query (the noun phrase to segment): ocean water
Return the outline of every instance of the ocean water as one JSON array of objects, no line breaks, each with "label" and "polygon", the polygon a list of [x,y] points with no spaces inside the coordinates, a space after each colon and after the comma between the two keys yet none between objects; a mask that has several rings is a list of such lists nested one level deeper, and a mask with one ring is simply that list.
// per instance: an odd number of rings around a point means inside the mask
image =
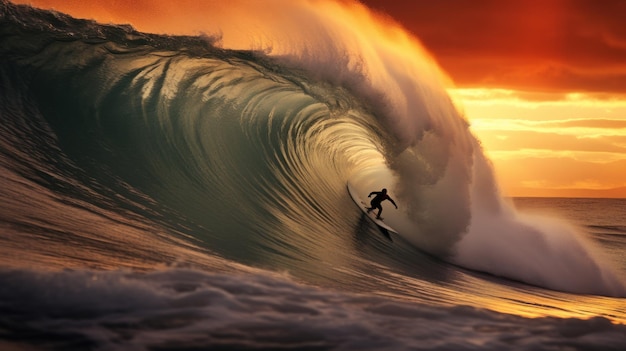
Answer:
[{"label": "ocean water", "polygon": [[[273,51],[230,50],[210,36],[170,36],[141,33],[125,25],[106,25],[0,1],[0,326],[0,350],[540,350],[622,350],[626,348],[626,199],[505,198],[500,192],[491,167],[465,119],[446,94],[435,64],[418,48],[385,36],[359,41],[361,29],[385,27],[369,16],[350,17],[368,11],[360,5],[333,4],[346,21],[331,21],[321,12],[288,2],[280,3],[320,29],[310,47]],[[362,195],[387,186],[400,209],[384,204],[385,221],[400,232],[387,237],[364,217],[347,194],[348,182]],[[354,31],[335,35],[340,22],[361,21]]]}]

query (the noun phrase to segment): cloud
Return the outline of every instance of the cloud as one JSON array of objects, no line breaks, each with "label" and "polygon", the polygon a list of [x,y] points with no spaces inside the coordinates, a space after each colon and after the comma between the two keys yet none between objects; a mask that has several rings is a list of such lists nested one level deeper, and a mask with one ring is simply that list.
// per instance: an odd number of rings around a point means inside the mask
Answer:
[{"label": "cloud", "polygon": [[547,153],[541,157],[537,156],[529,156],[524,158],[498,159],[494,160],[498,170],[498,176],[507,189],[515,189],[512,193],[528,193],[522,188],[583,189],[612,189],[626,186],[626,181],[623,176],[623,170],[626,166],[626,159],[605,163],[585,161],[566,157],[552,153]]},{"label": "cloud", "polygon": [[501,87],[522,90],[602,92],[626,93],[626,28],[623,24],[623,15],[626,11],[626,2],[618,0],[527,1],[523,0],[502,1],[492,0],[470,1],[458,0],[436,1],[405,1],[363,0],[365,4],[394,18],[415,34],[434,55],[459,86]]},{"label": "cloud", "polygon": [[552,133],[568,135],[577,135],[581,137],[612,136],[619,136],[626,137],[626,120],[616,119],[567,119],[561,120],[539,121],[508,119],[498,119],[494,120],[488,119],[476,119],[473,124],[474,129],[486,131],[534,131],[540,133]]},{"label": "cloud", "polygon": [[[608,159],[609,153],[616,154],[612,157],[617,157],[626,159],[626,148],[622,145],[616,144],[613,139],[607,139],[602,136],[594,137],[581,137],[577,135],[569,135],[561,133],[560,128],[554,127],[551,129],[543,129],[539,131],[531,130],[500,130],[484,131],[480,133],[482,143],[489,152],[490,156],[495,156],[494,151],[515,151],[523,154],[531,150],[544,150],[555,155],[561,152],[566,152],[572,158],[583,158],[579,153],[602,153],[599,155],[592,155],[596,159]],[[584,155],[588,159],[591,155]]]},{"label": "cloud", "polygon": [[545,127],[558,128],[568,128],[572,127],[583,128],[606,129],[626,129],[626,120],[597,119],[574,119],[570,120],[565,120],[542,122],[538,122],[534,124]]}]

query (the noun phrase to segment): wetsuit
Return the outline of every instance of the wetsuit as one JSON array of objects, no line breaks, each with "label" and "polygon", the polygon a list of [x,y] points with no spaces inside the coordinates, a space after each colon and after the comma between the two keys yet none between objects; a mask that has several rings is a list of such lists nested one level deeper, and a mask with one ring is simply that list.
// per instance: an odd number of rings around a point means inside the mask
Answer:
[{"label": "wetsuit", "polygon": [[378,192],[374,191],[369,194],[368,197],[375,195],[375,196],[371,201],[370,203],[371,207],[367,209],[369,213],[371,210],[378,209],[379,211],[377,215],[377,219],[378,217],[379,219],[383,209],[382,210],[381,202],[385,200],[388,200],[392,202],[397,209],[397,206],[394,201],[386,192]]}]

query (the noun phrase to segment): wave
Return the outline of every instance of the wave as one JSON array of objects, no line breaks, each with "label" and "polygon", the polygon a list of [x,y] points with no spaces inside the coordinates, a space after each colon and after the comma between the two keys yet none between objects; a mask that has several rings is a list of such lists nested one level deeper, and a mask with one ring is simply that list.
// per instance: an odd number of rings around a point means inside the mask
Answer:
[{"label": "wave", "polygon": [[[526,318],[463,306],[426,306],[374,296],[366,296],[311,288],[296,284],[286,278],[263,274],[240,276],[179,269],[146,273],[69,271],[46,274],[22,271],[0,272],[0,279],[17,289],[0,288],[0,301],[4,308],[0,321],[4,335],[10,335],[8,346],[21,349],[17,341],[27,341],[30,348],[57,349],[150,349],[175,350],[183,348],[258,349],[313,350],[325,349],[394,350],[435,349],[474,350],[478,344],[467,341],[480,335],[482,349],[495,350],[511,348],[511,337],[515,346],[527,349],[543,349],[548,344],[553,347],[618,350],[623,344],[624,325],[613,324],[607,319],[598,317],[585,320],[546,318]],[[37,291],[49,291],[44,296]],[[465,327],[469,320],[472,328]]]},{"label": "wave", "polygon": [[[214,252],[235,262],[279,269],[301,269],[310,275],[329,250],[339,257],[346,241],[338,233],[352,233],[359,214],[344,189],[348,180],[362,193],[390,187],[402,210],[386,212],[387,221],[401,233],[402,241],[425,252],[461,266],[558,290],[626,297],[623,281],[573,227],[519,214],[501,196],[490,165],[465,120],[445,91],[446,78],[418,42],[395,26],[395,31],[358,3],[319,2],[315,4],[280,2],[281,10],[317,28],[316,34],[297,32],[283,23],[266,23],[266,33],[291,33],[292,40],[270,39],[272,45],[256,50],[223,49],[220,36],[169,36],[140,33],[128,26],[104,25],[59,14],[1,2],[0,63],[2,125],[2,172],[21,175],[53,193],[65,195],[61,202],[80,203],[84,212],[124,213],[124,226],[144,226],[143,218],[178,234],[158,233],[153,240],[174,242],[176,246]],[[51,219],[48,210],[31,209],[32,215],[67,226],[63,219]],[[323,8],[333,6],[332,16]],[[3,211],[16,211],[7,204]],[[346,254],[345,261],[356,259]]]}]

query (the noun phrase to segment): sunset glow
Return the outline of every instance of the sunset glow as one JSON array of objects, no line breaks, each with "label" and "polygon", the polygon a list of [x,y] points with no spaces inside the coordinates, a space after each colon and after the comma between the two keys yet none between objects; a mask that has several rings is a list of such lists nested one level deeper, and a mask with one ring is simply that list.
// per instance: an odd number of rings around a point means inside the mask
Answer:
[{"label": "sunset glow", "polygon": [[[492,161],[505,196],[626,197],[626,48],[626,27],[623,20],[626,2],[617,0],[597,1],[578,1],[554,0],[532,2],[523,0],[507,1],[400,1],[369,0],[360,2],[373,10],[373,21],[383,22],[389,29],[388,35],[418,39],[457,86],[448,90]],[[221,44],[227,48],[250,48],[281,47],[279,43],[251,37],[246,28],[219,15],[226,12],[246,16],[245,23],[255,25],[255,7],[277,7],[273,20],[299,23],[303,30],[316,30],[293,18],[284,19],[281,15],[278,1],[219,2],[207,1],[122,1],[108,2],[69,0],[13,0],[44,8],[52,8],[76,17],[93,19],[106,23],[129,23],[141,31],[158,33],[221,36]],[[342,7],[326,3],[324,11],[337,14],[345,9],[364,10],[357,2],[341,1]],[[319,9],[320,1],[302,1],[303,6]],[[289,33],[282,33],[283,40],[290,40]],[[354,28],[357,23],[346,23],[346,28]],[[370,35],[365,27],[362,33]]]},{"label": "sunset glow", "polygon": [[493,163],[505,194],[513,196],[617,197],[626,197],[626,59],[626,29],[621,14],[626,13],[626,1],[570,1],[564,0],[532,1],[473,1],[451,0],[443,2],[367,0],[367,4],[373,8],[387,13],[401,23],[421,40],[455,82],[456,88],[448,90],[468,119]]},{"label": "sunset glow", "polygon": [[455,97],[470,119],[472,129],[481,141],[485,151],[493,162],[505,191],[518,195],[547,196],[579,196],[624,197],[624,171],[626,167],[626,101],[615,98],[606,98],[583,93],[554,94],[528,100],[522,93],[511,90],[495,89],[453,89],[449,92]]}]

